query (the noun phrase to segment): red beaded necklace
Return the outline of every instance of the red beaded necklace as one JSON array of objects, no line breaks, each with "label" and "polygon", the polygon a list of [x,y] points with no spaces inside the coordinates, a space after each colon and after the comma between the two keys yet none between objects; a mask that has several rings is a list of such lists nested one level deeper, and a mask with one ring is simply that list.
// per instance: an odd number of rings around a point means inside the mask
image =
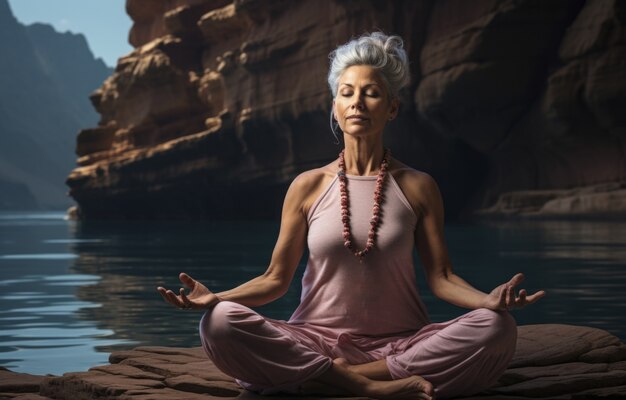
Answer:
[{"label": "red beaded necklace", "polygon": [[390,150],[386,149],[381,163],[376,181],[376,186],[374,194],[374,198],[373,215],[370,221],[370,229],[366,246],[363,250],[355,250],[353,245],[350,225],[349,202],[344,155],[345,149],[339,155],[339,168],[338,175],[340,186],[341,210],[341,214],[343,226],[343,232],[344,246],[354,254],[360,261],[373,247],[377,229],[379,225],[381,208],[382,192],[389,160],[390,156]]}]

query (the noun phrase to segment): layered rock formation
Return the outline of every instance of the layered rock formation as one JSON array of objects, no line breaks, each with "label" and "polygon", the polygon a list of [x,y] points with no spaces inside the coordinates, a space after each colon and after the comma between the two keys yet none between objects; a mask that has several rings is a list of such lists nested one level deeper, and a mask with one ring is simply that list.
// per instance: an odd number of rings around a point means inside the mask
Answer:
[{"label": "layered rock formation", "polygon": [[98,117],[87,97],[111,72],[101,59],[95,60],[83,35],[56,32],[51,26],[42,24],[22,25],[15,19],[6,0],[0,0],[0,119],[0,209],[25,209],[44,208],[65,209],[73,203],[66,195],[65,178],[75,165],[75,136],[79,129],[97,124]]},{"label": "layered rock formation", "polygon": [[71,194],[79,205],[77,212],[83,218],[227,217],[278,216],[286,187],[297,173],[333,160],[338,152],[328,128],[328,115],[332,99],[325,82],[329,52],[355,35],[378,29],[404,37],[412,68],[412,83],[402,94],[403,105],[399,117],[389,126],[385,140],[399,159],[434,176],[441,186],[449,217],[494,205],[500,195],[509,191],[557,189],[626,181],[624,118],[620,112],[626,100],[624,24],[625,4],[616,0],[495,1],[344,1],[172,0],[157,3],[143,0],[127,0],[127,10],[134,22],[129,38],[136,50],[120,60],[115,72],[90,98],[101,117],[99,126],[79,132],[77,148],[79,165],[67,179]]},{"label": "layered rock formation", "polygon": [[[0,396],[23,400],[72,399],[185,400],[234,399],[272,399],[277,397],[258,396],[243,390],[228,376],[219,371],[207,358],[201,348],[140,347],[132,350],[115,352],[110,355],[110,365],[96,366],[85,372],[67,373],[59,377],[51,376],[45,377],[0,370]],[[518,339],[516,352],[510,365],[495,387],[477,395],[463,398],[467,400],[519,400],[536,398],[569,400],[586,399],[617,399],[626,397],[626,346],[615,337],[599,329],[565,325],[527,325],[518,327]],[[331,397],[297,397],[304,400],[327,399]],[[355,400],[365,398],[348,397]]]},{"label": "layered rock formation", "polygon": [[502,194],[493,206],[476,211],[474,215],[485,219],[492,218],[523,217],[527,219],[584,218],[591,217],[595,219],[602,218],[626,218],[626,183],[612,182],[608,183],[568,189],[557,189],[514,191]]}]

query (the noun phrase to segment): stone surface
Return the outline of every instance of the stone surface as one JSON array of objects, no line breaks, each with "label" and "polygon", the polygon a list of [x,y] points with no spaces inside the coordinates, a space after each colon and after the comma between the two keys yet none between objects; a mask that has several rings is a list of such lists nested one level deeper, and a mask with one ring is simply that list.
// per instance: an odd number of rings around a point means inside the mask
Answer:
[{"label": "stone surface", "polygon": [[123,394],[129,390],[136,390],[159,389],[167,387],[161,380],[149,379],[141,379],[129,377],[122,375],[114,375],[97,371],[89,372],[67,373],[60,377],[50,377],[45,379],[42,383],[40,389],[40,394],[54,398],[69,398],[77,400],[99,398],[116,398]]},{"label": "stone surface", "polygon": [[5,393],[30,393],[39,392],[39,388],[42,382],[45,378],[41,376],[20,373],[16,373],[0,367],[0,394]]},{"label": "stone surface", "polygon": [[605,388],[613,386],[618,386],[626,383],[626,371],[611,371],[603,373],[590,373],[575,375],[541,377],[508,386],[502,387],[492,390],[496,393],[519,395],[530,397],[537,397],[559,395],[565,393],[574,393],[597,388]]},{"label": "stone surface", "polygon": [[[626,103],[626,41],[624,33],[626,3],[618,0],[474,0],[367,1],[311,0],[292,2],[281,0],[170,0],[166,2],[127,0],[127,10],[134,22],[129,38],[135,50],[120,58],[115,71],[90,98],[101,118],[98,126],[81,131],[77,139],[78,166],[67,179],[71,195],[79,204],[72,214],[79,218],[218,218],[279,216],[286,186],[300,172],[333,160],[338,152],[327,125],[331,99],[326,83],[329,52],[355,35],[376,28],[403,36],[412,69],[412,84],[400,95],[403,104],[398,118],[389,125],[385,141],[399,160],[434,176],[441,186],[448,218],[473,215],[473,211],[492,207],[505,192],[560,190],[626,181],[626,116],[622,111]],[[615,191],[535,203],[545,217],[613,215],[624,212],[624,192]],[[500,211],[509,216],[525,216],[524,212]]]},{"label": "stone surface", "polygon": [[[208,360],[200,348],[140,347],[132,350],[115,352],[110,355],[111,364],[93,367],[88,372],[67,373],[62,376],[50,376],[46,377],[15,373],[7,370],[0,370],[0,398],[12,398],[24,400],[46,400],[51,398],[65,400],[101,399],[140,400],[158,400],[263,399],[290,398],[290,396],[269,397],[259,396],[241,389],[233,379],[222,373]],[[622,350],[625,345],[616,337],[600,329],[579,326],[542,324],[519,326],[517,348],[510,366],[495,386],[483,393],[463,399],[468,400],[526,400],[534,398],[561,400],[590,399],[623,399],[626,394],[626,355]],[[303,400],[315,400],[323,397],[307,396],[297,398]],[[355,400],[364,398],[348,397]]]},{"label": "stone surface", "polygon": [[176,390],[201,394],[209,394],[221,397],[233,397],[239,395],[241,388],[231,380],[227,381],[222,381],[218,380],[214,381],[203,379],[193,375],[181,375],[165,379],[164,383],[169,387]]},{"label": "stone surface", "polygon": [[510,364],[510,368],[560,364],[578,361],[582,355],[588,355],[587,362],[600,363],[606,362],[603,356],[596,358],[588,356],[591,350],[604,348],[621,344],[619,339],[603,330],[589,327],[573,327],[557,324],[522,325],[518,329],[519,336],[515,355]]}]

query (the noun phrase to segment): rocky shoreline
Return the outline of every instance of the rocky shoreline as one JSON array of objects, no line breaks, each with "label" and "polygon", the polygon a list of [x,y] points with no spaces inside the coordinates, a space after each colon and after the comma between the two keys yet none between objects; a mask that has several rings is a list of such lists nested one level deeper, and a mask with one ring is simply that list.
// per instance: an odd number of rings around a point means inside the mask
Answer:
[{"label": "rocky shoreline", "polygon": [[[201,348],[138,347],[131,350],[114,352],[109,357],[110,364],[94,367],[85,372],[67,373],[61,376],[38,376],[13,372],[5,369],[0,369],[0,399],[29,400],[47,400],[51,399],[74,400],[100,399],[139,400],[188,400],[277,398],[256,395],[240,388],[232,378],[220,372],[205,355]],[[538,398],[566,400],[593,399],[626,399],[626,345],[618,338],[603,330],[589,327],[555,324],[519,326],[518,331],[518,341],[515,355],[509,367],[496,386],[487,391],[464,399],[469,400],[517,400]],[[311,400],[323,397],[309,396],[297,398]],[[295,397],[286,395],[278,398],[288,398]],[[364,399],[353,397],[349,399]]]},{"label": "rocky shoreline", "polygon": [[626,219],[626,182],[614,182],[606,184],[599,184],[568,189],[514,191],[501,194],[493,206],[475,211],[473,217],[480,220],[505,219],[513,218],[528,219],[575,219],[579,218],[596,219]]}]

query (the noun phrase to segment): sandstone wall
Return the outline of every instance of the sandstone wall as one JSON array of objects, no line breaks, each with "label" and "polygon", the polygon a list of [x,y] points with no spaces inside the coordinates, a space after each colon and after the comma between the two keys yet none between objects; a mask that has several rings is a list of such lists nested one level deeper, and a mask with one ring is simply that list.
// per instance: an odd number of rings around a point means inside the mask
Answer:
[{"label": "sandstone wall", "polygon": [[403,93],[401,114],[389,127],[385,139],[397,158],[436,177],[443,192],[449,216],[493,205],[502,193],[517,190],[558,189],[625,180],[626,139],[624,108],[626,97],[625,2],[604,0],[520,0],[361,1],[343,0],[266,1],[254,0],[171,0],[167,1],[127,0],[127,11],[135,22],[128,37],[136,49],[120,59],[115,72],[90,98],[101,117],[99,126],[79,132],[77,146],[78,166],[66,180],[84,218],[277,216],[286,187],[297,173],[333,160],[339,151],[327,125],[332,98],[325,82],[329,51],[357,34],[378,29],[403,36],[412,66],[412,85]]}]

